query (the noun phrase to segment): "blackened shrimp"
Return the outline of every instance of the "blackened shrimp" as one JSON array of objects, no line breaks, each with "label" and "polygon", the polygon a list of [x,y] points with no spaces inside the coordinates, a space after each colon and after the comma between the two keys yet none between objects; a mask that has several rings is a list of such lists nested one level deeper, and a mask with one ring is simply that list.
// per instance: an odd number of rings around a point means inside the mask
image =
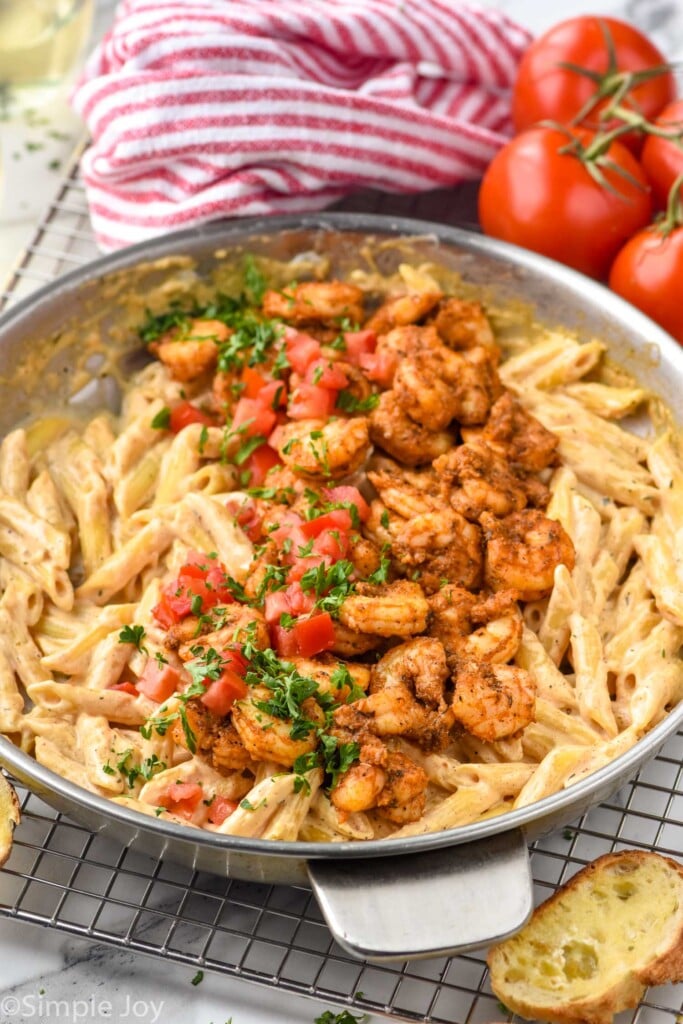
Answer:
[{"label": "blackened shrimp", "polygon": [[434,469],[451,486],[450,501],[453,508],[469,519],[477,521],[482,512],[486,511],[498,516],[504,516],[524,508],[527,503],[527,494],[524,480],[510,470],[508,460],[481,441],[455,447],[434,461]]},{"label": "blackened shrimp", "polygon": [[435,307],[442,297],[442,292],[435,290],[400,295],[390,298],[381,305],[371,316],[365,326],[379,334],[384,334],[396,327],[416,324],[426,316]]},{"label": "blackened shrimp", "polygon": [[326,421],[302,420],[277,427],[270,439],[271,445],[276,448],[285,464],[296,474],[315,479],[340,479],[357,471],[365,461],[370,451],[367,418],[355,417],[348,420],[342,419]]},{"label": "blackened shrimp", "polygon": [[486,742],[492,742],[513,736],[534,720],[536,690],[532,677],[525,670],[515,666],[470,660],[459,662],[454,678],[455,685],[452,706],[454,717],[469,733]]},{"label": "blackened shrimp", "polygon": [[305,282],[287,287],[280,291],[266,291],[263,300],[263,312],[267,318],[280,318],[292,324],[305,324],[314,322],[336,326],[344,319],[359,323],[364,319],[363,302],[363,292],[354,285],[337,281],[329,282]]},{"label": "blackened shrimp", "polygon": [[552,591],[555,568],[562,563],[571,571],[575,562],[575,553],[572,541],[560,523],[549,518],[536,509],[526,509],[499,520],[489,513],[483,513],[480,519],[484,532],[486,548],[485,559],[485,581],[493,590],[516,589],[521,600],[532,601],[546,596]]},{"label": "blackened shrimp", "polygon": [[409,417],[402,405],[396,392],[391,389],[382,393],[377,406],[370,414],[368,423],[370,438],[374,444],[408,466],[418,466],[426,464],[449,451],[454,443],[455,437],[454,433],[445,429],[437,430],[430,430]]},{"label": "blackened shrimp", "polygon": [[426,749],[439,749],[445,745],[453,720],[452,713],[448,706],[445,689],[449,674],[444,648],[438,641],[427,637],[417,637],[390,650],[372,669],[369,696],[356,702],[355,706],[359,713],[372,716],[372,729],[379,737],[403,736],[414,741]]},{"label": "blackened shrimp", "polygon": [[491,352],[497,362],[500,358],[500,350],[497,346],[492,328],[481,303],[463,300],[453,297],[443,298],[430,320],[447,346],[455,350],[465,350],[481,345]]}]

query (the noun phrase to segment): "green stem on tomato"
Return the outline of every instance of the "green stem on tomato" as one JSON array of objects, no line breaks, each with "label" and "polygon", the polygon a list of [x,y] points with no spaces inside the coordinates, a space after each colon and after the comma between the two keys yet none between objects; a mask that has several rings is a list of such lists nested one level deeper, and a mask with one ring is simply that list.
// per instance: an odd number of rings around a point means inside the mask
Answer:
[{"label": "green stem on tomato", "polygon": [[663,218],[657,225],[657,229],[665,239],[674,229],[683,226],[683,173],[681,173],[674,182],[669,192],[666,211]]}]

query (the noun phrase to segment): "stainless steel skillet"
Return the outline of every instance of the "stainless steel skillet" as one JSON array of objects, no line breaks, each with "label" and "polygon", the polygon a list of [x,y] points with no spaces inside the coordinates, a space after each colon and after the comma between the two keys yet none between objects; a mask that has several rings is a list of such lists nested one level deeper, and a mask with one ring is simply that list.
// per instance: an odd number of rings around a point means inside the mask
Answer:
[{"label": "stainless steel skillet", "polygon": [[[453,268],[470,284],[484,288],[494,302],[531,303],[537,317],[552,326],[559,324],[605,339],[615,360],[663,397],[683,425],[683,354],[677,345],[651,322],[602,287],[541,257],[461,231],[428,223],[355,214],[326,214],[228,225],[214,224],[138,245],[73,272],[33,294],[0,320],[0,429],[7,430],[38,406],[75,400],[92,408],[117,401],[118,388],[112,369],[125,374],[134,365],[136,341],[128,326],[134,316],[121,299],[126,287],[134,286],[143,299],[167,274],[210,277],[232,252],[250,251],[286,260],[301,252],[330,260],[332,268],[356,265],[369,235],[377,239],[376,258],[388,270],[402,255],[395,245],[382,247],[382,240],[410,238],[413,253]],[[49,803],[94,830],[153,855],[181,861],[201,870],[259,881],[312,885],[336,938],[349,952],[375,959],[438,955],[484,944],[520,928],[532,908],[527,842],[567,823],[626,783],[683,723],[682,704],[626,754],[578,784],[532,806],[478,824],[399,841],[337,844],[272,842],[214,835],[143,816],[96,796],[59,777],[0,737],[0,762]],[[92,344],[106,329],[117,341],[106,359]],[[38,352],[33,343],[48,338]],[[70,336],[74,322],[82,326]]]}]

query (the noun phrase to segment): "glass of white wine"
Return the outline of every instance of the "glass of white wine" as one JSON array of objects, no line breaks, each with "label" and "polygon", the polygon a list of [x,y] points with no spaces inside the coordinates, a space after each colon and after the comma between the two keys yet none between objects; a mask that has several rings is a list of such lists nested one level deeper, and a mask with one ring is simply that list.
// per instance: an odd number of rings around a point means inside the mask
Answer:
[{"label": "glass of white wine", "polygon": [[[68,81],[77,66],[90,32],[93,13],[93,0],[0,0],[0,87],[6,96],[24,105],[27,99],[33,101],[40,92],[61,86]],[[23,96],[27,92],[32,93],[29,97]]]},{"label": "glass of white wine", "polygon": [[5,224],[35,216],[42,208],[56,173],[70,153],[81,129],[79,120],[69,108],[67,100],[68,91],[82,62],[92,25],[94,0],[0,0],[0,206],[0,244]]}]

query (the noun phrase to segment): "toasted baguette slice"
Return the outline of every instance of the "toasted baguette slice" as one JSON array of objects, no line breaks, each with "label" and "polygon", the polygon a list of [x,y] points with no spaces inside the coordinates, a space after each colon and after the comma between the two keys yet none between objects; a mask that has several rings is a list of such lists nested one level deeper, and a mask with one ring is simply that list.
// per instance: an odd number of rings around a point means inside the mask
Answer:
[{"label": "toasted baguette slice", "polygon": [[0,867],[2,867],[8,858],[12,847],[14,827],[20,822],[20,808],[17,796],[13,788],[0,771]]},{"label": "toasted baguette slice", "polygon": [[683,865],[658,854],[636,850],[604,855],[575,875],[570,881],[536,909],[527,925],[516,935],[490,948],[488,959],[492,987],[496,996],[510,1009],[524,1017],[563,1024],[611,1024],[614,1013],[638,1005],[646,986],[683,980]]}]

